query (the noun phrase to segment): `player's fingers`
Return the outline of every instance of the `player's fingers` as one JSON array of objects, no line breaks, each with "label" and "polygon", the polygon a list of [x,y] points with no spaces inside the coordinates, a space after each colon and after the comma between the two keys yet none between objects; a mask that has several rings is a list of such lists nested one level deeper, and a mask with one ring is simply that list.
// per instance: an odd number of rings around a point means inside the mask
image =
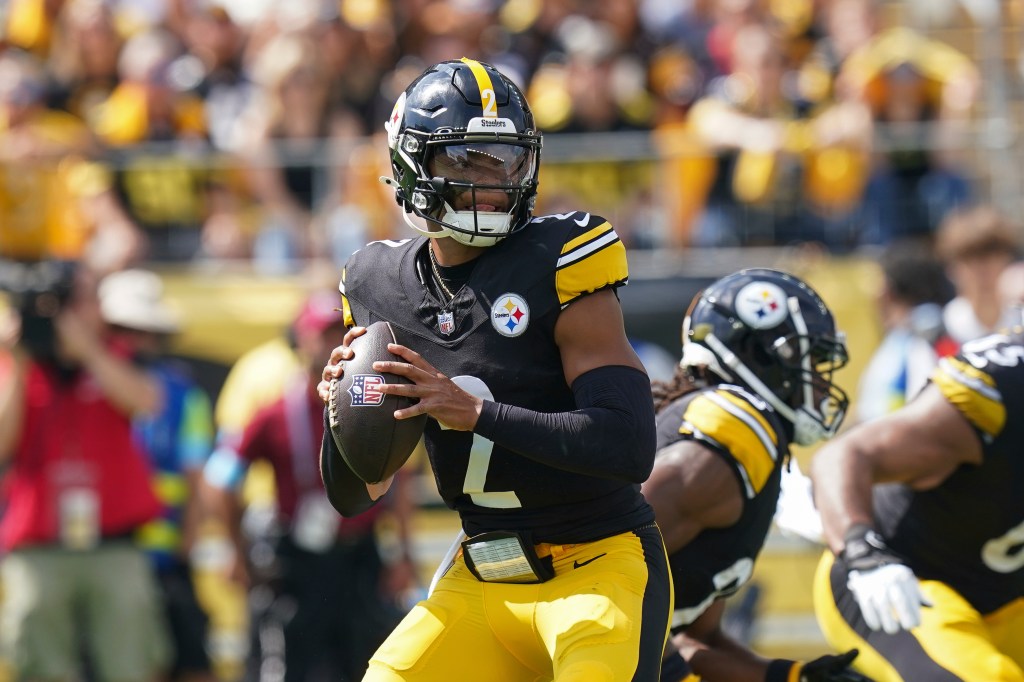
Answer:
[{"label": "player's fingers", "polygon": [[343,340],[343,346],[346,347],[351,346],[352,341],[356,338],[366,333],[366,327],[358,326],[350,328],[347,330]]},{"label": "player's fingers", "polygon": [[876,610],[876,606],[868,599],[858,599],[861,608],[861,612],[864,619],[869,628],[876,631],[881,629],[881,622]]},{"label": "player's fingers", "polygon": [[434,374],[408,363],[392,361],[375,361],[372,366],[375,371],[394,374],[405,377],[417,383],[426,381],[434,377]]},{"label": "player's fingers", "polygon": [[858,649],[851,649],[841,654],[835,655],[833,658],[830,670],[837,671],[841,670],[847,667],[855,660],[859,653]]},{"label": "player's fingers", "polygon": [[350,360],[354,357],[354,353],[350,347],[346,344],[334,348],[331,353],[330,360],[330,364],[337,364],[346,360]]},{"label": "player's fingers", "polygon": [[323,380],[318,384],[317,389],[318,394],[322,401],[326,403],[330,401],[330,396],[331,382],[328,380]]},{"label": "player's fingers", "polygon": [[878,615],[883,631],[889,634],[895,634],[901,629],[895,613],[895,609],[890,601],[884,601],[878,605]]},{"label": "player's fingers", "polygon": [[422,397],[426,393],[425,389],[415,384],[388,383],[378,386],[377,390],[386,394],[417,398]]},{"label": "player's fingers", "polygon": [[344,373],[344,362],[339,362],[326,365],[323,372],[322,377],[323,380],[328,381],[340,378]]},{"label": "player's fingers", "polygon": [[388,351],[406,360],[411,364],[425,371],[430,374],[436,373],[436,369],[417,352],[403,345],[394,343],[388,343]]},{"label": "player's fingers", "polygon": [[412,406],[394,411],[394,418],[398,420],[406,419],[418,416],[426,413],[426,409],[422,402],[418,402]]},{"label": "player's fingers", "polygon": [[911,587],[905,587],[901,585],[892,585],[890,599],[896,619],[902,628],[909,630],[920,625],[920,601],[916,595],[916,591]]}]

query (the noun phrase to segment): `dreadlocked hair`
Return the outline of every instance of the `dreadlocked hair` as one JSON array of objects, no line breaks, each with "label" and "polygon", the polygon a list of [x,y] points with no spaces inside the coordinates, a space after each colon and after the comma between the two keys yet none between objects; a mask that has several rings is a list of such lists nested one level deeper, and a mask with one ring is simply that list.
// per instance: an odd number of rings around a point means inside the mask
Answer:
[{"label": "dreadlocked hair", "polygon": [[652,381],[652,394],[656,413],[660,412],[671,403],[685,395],[708,385],[709,381],[709,376],[704,367],[677,365],[671,381]]}]

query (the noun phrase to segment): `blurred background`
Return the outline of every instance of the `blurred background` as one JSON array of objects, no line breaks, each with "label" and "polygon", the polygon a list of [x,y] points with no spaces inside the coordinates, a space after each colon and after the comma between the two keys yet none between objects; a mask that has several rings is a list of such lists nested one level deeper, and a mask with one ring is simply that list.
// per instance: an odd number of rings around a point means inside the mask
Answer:
[{"label": "blurred background", "polygon": [[[840,377],[856,403],[867,366],[894,324],[893,299],[919,310],[914,329],[931,340],[952,335],[967,304],[974,312],[958,343],[997,324],[997,278],[1007,269],[1006,297],[1024,296],[1024,272],[1008,268],[1018,256],[1024,189],[1024,0],[143,0],[0,0],[0,289],[25,289],[33,264],[72,260],[100,277],[140,266],[160,274],[168,302],[181,319],[170,346],[216,404],[229,369],[244,353],[287,334],[309,293],[336,287],[341,263],[367,241],[411,237],[381,176],[390,174],[383,122],[407,84],[432,62],[466,56],[492,63],[522,86],[544,135],[537,215],[582,209],[608,217],[629,249],[630,284],[621,291],[628,330],[654,378],[664,378],[679,355],[681,322],[690,299],[705,283],[744,266],[769,266],[795,271],[816,286],[849,334],[851,363]],[[823,651],[807,590],[820,547],[774,531],[749,589],[736,601],[738,631],[765,655],[799,657]],[[220,679],[237,679],[246,648],[244,593],[219,573],[227,550],[214,531],[192,549],[200,598],[211,617],[210,650]],[[417,477],[418,510],[412,536],[424,585],[456,529],[455,519],[439,504],[429,471]],[[922,292],[896,287],[883,266],[908,252],[933,259],[951,286]],[[251,501],[273,500],[273,482],[256,467],[246,488]],[[993,254],[1000,256],[986,275],[979,263]]]}]

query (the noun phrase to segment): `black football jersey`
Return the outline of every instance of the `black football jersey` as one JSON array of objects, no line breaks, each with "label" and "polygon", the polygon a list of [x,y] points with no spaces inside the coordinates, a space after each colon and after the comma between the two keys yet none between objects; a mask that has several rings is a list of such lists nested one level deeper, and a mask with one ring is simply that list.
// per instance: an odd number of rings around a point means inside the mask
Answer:
[{"label": "black football jersey", "polygon": [[1024,407],[1024,340],[1019,332],[1011,335],[998,334],[965,344],[957,357],[943,359],[932,375],[932,381],[975,428],[983,443],[983,462],[979,465],[963,465],[934,489],[917,492],[903,485],[876,486],[874,500],[876,524],[892,549],[904,555],[919,578],[939,580],[951,586],[984,615],[1024,595]]},{"label": "black football jersey", "polygon": [[772,407],[745,389],[736,386],[721,384],[686,394],[661,411],[657,417],[658,451],[681,440],[695,440],[719,454],[734,470],[744,495],[743,512],[738,522],[728,528],[704,529],[687,546],[669,556],[675,591],[675,601],[672,624],[674,630],[685,628],[706,610],[716,598],[730,596],[750,579],[756,559],[764,543],[775,513],[780,490],[781,468],[788,457],[789,439],[783,422]]},{"label": "black football jersey", "polygon": [[[341,287],[347,324],[366,325],[382,319],[392,323],[400,342],[410,347],[465,390],[485,399],[547,413],[576,410],[574,397],[566,382],[553,330],[561,310],[581,296],[628,282],[625,249],[611,225],[601,217],[578,212],[533,219],[527,227],[487,249],[477,259],[467,283],[445,304],[426,283],[430,273],[426,238],[373,242],[354,254],[344,268]],[[588,541],[626,531],[653,520],[653,513],[635,484],[560,470],[528,459],[477,434],[450,430],[430,418],[423,437],[439,491],[446,504],[460,513],[465,531],[470,536],[493,530],[526,530],[536,542],[569,543]]]}]

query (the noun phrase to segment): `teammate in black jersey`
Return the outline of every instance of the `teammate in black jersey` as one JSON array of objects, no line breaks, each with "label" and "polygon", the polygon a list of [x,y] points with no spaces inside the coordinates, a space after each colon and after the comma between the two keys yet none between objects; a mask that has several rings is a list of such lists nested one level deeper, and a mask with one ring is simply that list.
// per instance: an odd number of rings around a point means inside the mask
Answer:
[{"label": "teammate in black jersey", "polygon": [[[625,249],[608,221],[585,212],[533,218],[541,140],[522,92],[492,66],[464,58],[431,66],[398,100],[387,125],[397,200],[419,238],[371,243],[350,258],[341,277],[342,306],[351,331],[325,368],[319,394],[327,401],[331,379],[341,376],[361,327],[387,319],[406,344],[390,349],[406,361],[378,363],[375,369],[407,376],[414,384],[382,386],[381,392],[416,397],[420,402],[395,416],[429,415],[424,439],[440,495],[459,514],[467,539],[427,599],[416,606],[371,659],[365,680],[485,680],[496,682],[526,680],[657,681],[670,613],[671,583],[662,538],[639,487],[652,470],[655,446],[654,414],[648,378],[628,342],[615,289],[628,281]],[[386,490],[388,482],[366,486],[351,473],[328,435],[321,451],[322,474],[331,500],[344,516],[361,512]]]},{"label": "teammate in black jersey", "polygon": [[721,627],[726,598],[747,582],[770,527],[779,495],[782,470],[787,464],[791,442],[807,445],[832,436],[842,421],[848,403],[846,395],[832,383],[832,373],[846,363],[846,348],[828,307],[808,285],[793,275],[769,269],[750,269],[727,275],[697,296],[683,324],[683,356],[673,383],[654,385],[658,417],[658,453],[653,474],[643,487],[664,532],[675,589],[671,642],[664,663],[661,682],[677,682],[691,671],[703,679],[737,682],[812,682],[864,680],[848,668],[856,653],[822,657],[808,663],[763,659],[726,636]]},{"label": "teammate in black jersey", "polygon": [[816,503],[821,511],[826,540],[834,553],[826,551],[815,580],[815,608],[824,633],[834,646],[860,646],[857,667],[882,682],[933,682],[946,681],[1024,682],[1024,372],[1024,327],[965,344],[957,357],[943,359],[918,397],[896,412],[851,430],[816,453],[812,468]]}]

